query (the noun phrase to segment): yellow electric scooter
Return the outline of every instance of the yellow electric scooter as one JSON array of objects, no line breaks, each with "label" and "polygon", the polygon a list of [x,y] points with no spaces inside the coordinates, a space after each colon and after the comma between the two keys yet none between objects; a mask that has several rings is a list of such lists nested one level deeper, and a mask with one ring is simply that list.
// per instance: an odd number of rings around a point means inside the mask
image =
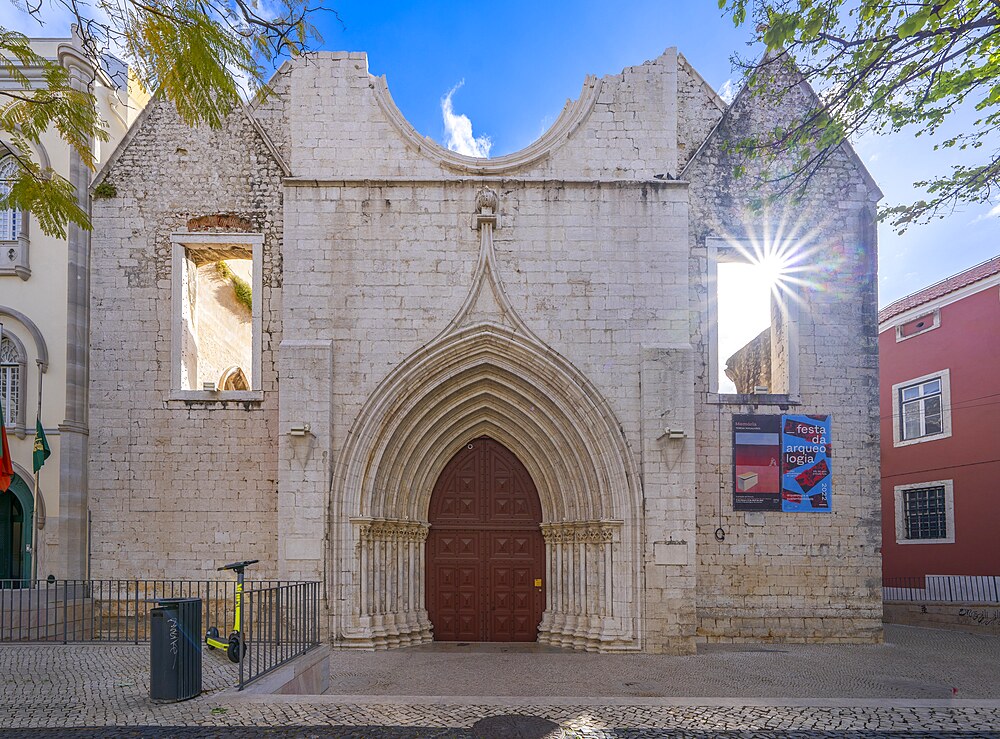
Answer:
[{"label": "yellow electric scooter", "polygon": [[219,567],[217,571],[232,570],[236,573],[237,580],[235,595],[235,610],[233,630],[226,641],[221,641],[219,629],[215,627],[208,628],[205,638],[205,642],[210,649],[217,649],[226,650],[229,660],[234,663],[238,663],[241,657],[240,650],[241,640],[243,644],[242,651],[244,655],[247,650],[245,639],[241,637],[241,608],[244,583],[244,572],[247,567],[260,561],[258,560],[248,560],[229,564]]}]

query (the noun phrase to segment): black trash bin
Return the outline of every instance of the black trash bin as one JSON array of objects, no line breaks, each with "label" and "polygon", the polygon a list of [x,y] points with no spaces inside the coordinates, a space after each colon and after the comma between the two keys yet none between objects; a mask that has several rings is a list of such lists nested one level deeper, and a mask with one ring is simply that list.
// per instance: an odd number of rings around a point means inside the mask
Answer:
[{"label": "black trash bin", "polygon": [[157,599],[157,605],[150,611],[150,698],[155,701],[174,702],[190,699],[200,694],[202,689],[201,598],[180,598],[176,599]]}]

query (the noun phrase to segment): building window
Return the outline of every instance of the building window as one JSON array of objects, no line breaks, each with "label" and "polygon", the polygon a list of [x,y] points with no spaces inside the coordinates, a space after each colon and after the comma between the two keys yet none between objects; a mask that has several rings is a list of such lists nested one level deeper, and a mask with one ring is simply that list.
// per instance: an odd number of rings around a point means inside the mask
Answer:
[{"label": "building window", "polygon": [[[28,231],[29,221],[27,213],[11,207],[1,207],[0,212],[0,276],[11,275],[26,281],[30,276],[28,256]],[[10,193],[12,185],[17,174],[17,161],[0,146],[0,198],[5,200]]]},{"label": "building window", "polygon": [[941,323],[940,310],[935,310],[929,313],[910,320],[895,327],[895,332],[896,342],[900,342],[934,329],[940,327]]},{"label": "building window", "polygon": [[173,287],[172,398],[182,400],[252,400],[261,398],[262,254],[263,237],[258,234],[232,233],[173,234]]},{"label": "building window", "polygon": [[894,445],[899,446],[944,438],[951,436],[950,390],[950,373],[948,369],[893,385],[893,407]]},{"label": "building window", "polygon": [[942,390],[940,377],[931,380],[900,389],[901,432],[903,440],[942,433]]},{"label": "building window", "polygon": [[[0,241],[17,241],[19,233],[19,226],[20,216],[19,211],[13,208],[0,209]],[[0,160],[0,198],[5,198],[9,195],[16,170],[16,163],[12,156],[7,156]]]},{"label": "building window", "polygon": [[[13,209],[0,210],[0,241],[16,241],[18,234],[19,212]],[[2,181],[0,181],[0,188],[4,187]]]},{"label": "building window", "polygon": [[10,338],[5,336],[0,341],[0,401],[2,401],[5,425],[9,428],[19,426],[22,397],[22,369],[23,361],[14,343]]},{"label": "building window", "polygon": [[798,399],[798,301],[793,294],[793,284],[784,273],[789,258],[778,249],[767,249],[760,244],[709,237],[706,242],[708,251],[708,299],[709,391],[725,402],[729,394],[773,394]]},{"label": "building window", "polygon": [[910,540],[917,539],[936,539],[945,538],[947,533],[944,489],[943,485],[927,488],[918,488],[904,491],[903,498],[906,538]]},{"label": "building window", "polygon": [[903,485],[894,487],[896,516],[896,538],[898,544],[926,544],[951,543],[955,542],[953,482],[948,480]]}]

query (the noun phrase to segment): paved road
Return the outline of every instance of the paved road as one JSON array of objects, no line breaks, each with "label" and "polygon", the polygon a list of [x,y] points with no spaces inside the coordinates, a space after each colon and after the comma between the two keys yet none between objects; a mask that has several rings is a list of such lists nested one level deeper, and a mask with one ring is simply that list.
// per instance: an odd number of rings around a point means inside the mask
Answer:
[{"label": "paved road", "polygon": [[870,646],[744,645],[706,647],[695,657],[612,656],[540,651],[530,655],[484,646],[402,650],[378,653],[332,653],[333,694],[318,696],[239,695],[230,689],[236,673],[225,659],[205,654],[204,693],[196,699],[176,704],[154,704],[148,700],[148,648],[140,646],[0,646],[0,737],[198,737],[268,738],[303,737],[356,737],[394,739],[405,737],[603,737],[697,737],[1000,737],[1000,638],[888,626],[886,644]]}]

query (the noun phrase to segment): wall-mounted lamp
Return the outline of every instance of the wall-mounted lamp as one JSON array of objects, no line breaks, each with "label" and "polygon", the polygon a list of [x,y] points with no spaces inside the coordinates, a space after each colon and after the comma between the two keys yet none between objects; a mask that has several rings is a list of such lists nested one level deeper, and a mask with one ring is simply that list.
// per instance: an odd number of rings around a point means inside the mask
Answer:
[{"label": "wall-mounted lamp", "polygon": [[311,432],[311,427],[308,423],[301,424],[290,426],[288,434],[292,436],[305,436]]},{"label": "wall-mounted lamp", "polygon": [[217,392],[217,387],[215,382],[209,381],[203,383],[202,390],[208,392],[213,392],[211,393]]},{"label": "wall-mounted lamp", "polygon": [[770,387],[766,386],[759,385],[754,387],[753,394],[769,394],[769,388]]},{"label": "wall-mounted lamp", "polygon": [[678,429],[672,429],[668,427],[664,429],[662,434],[660,435],[659,439],[666,438],[670,440],[681,440],[687,438],[687,435],[685,431]]}]

